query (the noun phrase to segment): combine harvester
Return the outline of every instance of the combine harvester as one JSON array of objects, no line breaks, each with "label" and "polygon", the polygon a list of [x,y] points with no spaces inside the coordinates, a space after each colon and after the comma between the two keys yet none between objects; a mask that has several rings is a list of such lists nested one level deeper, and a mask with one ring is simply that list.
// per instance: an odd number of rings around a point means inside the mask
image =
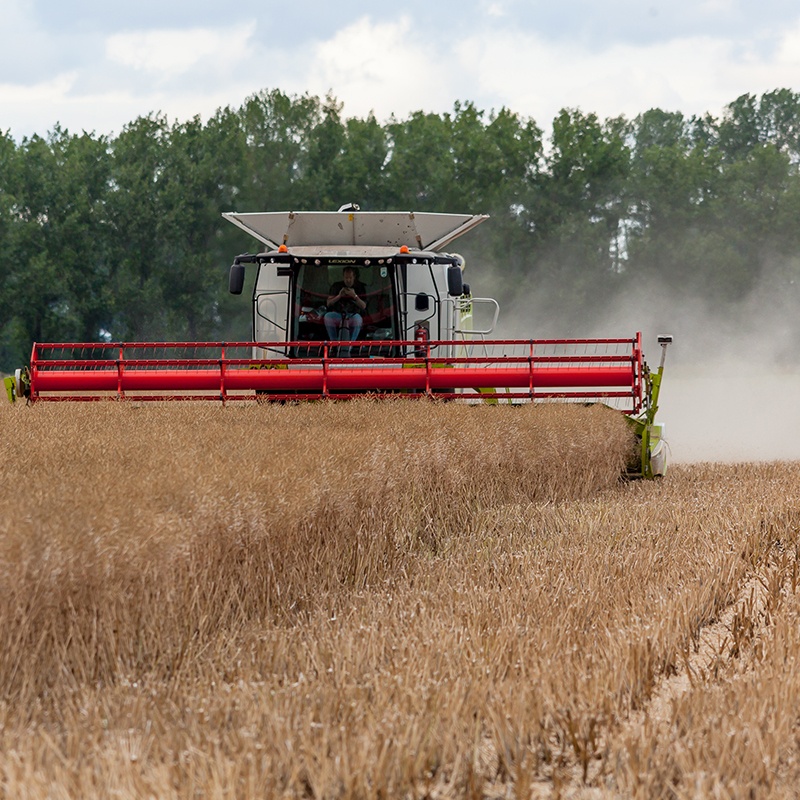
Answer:
[{"label": "combine harvester", "polygon": [[[10,399],[77,401],[108,399],[165,400],[213,399],[225,402],[252,399],[286,401],[400,395],[478,402],[518,404],[539,401],[601,403],[625,413],[642,445],[633,474],[650,478],[666,472],[666,453],[662,426],[654,422],[669,336],[659,336],[662,351],[659,369],[651,373],[644,360],[640,332],[628,339],[594,339],[506,340],[490,339],[500,311],[496,299],[473,296],[463,279],[464,259],[442,249],[488,218],[483,215],[360,211],[357,206],[344,206],[337,212],[226,213],[224,217],[264,244],[260,252],[237,255],[230,270],[229,290],[241,295],[248,266],[254,269],[252,342],[34,343],[30,364],[5,381]],[[357,298],[342,305],[331,298],[332,286],[350,283]],[[486,320],[484,329],[474,327],[474,317]],[[344,314],[330,314],[338,306]]]}]

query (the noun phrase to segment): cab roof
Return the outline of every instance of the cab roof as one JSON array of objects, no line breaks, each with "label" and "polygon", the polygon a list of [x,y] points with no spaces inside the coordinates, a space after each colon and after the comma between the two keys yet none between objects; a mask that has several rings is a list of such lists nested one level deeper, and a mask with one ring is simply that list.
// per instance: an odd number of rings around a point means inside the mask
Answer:
[{"label": "cab roof", "polygon": [[223,217],[247,232],[261,242],[274,249],[283,244],[291,249],[312,247],[336,250],[342,248],[353,254],[354,248],[398,248],[404,245],[415,250],[437,251],[487,219],[489,215],[472,215],[420,212],[370,212],[356,211],[316,212],[284,212],[222,213]]}]

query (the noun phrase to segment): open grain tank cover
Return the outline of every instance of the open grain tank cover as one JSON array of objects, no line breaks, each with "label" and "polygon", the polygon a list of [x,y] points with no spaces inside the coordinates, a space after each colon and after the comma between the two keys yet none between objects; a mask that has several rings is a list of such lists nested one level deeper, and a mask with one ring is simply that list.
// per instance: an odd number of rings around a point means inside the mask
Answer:
[{"label": "open grain tank cover", "polygon": [[484,221],[489,216],[437,213],[344,211],[340,212],[287,212],[223,213],[223,217],[244,230],[270,248],[275,249],[282,244],[290,248],[319,245],[342,246],[378,246],[399,247],[403,245],[420,250],[438,250]]}]

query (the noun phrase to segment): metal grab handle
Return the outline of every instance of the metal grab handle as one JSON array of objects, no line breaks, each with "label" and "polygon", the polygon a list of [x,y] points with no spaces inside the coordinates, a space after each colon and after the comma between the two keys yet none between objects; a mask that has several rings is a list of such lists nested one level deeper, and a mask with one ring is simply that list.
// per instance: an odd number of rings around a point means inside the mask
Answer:
[{"label": "metal grab handle", "polygon": [[465,334],[487,335],[491,333],[496,326],[499,315],[500,309],[498,301],[493,298],[471,298],[469,302],[472,303],[487,303],[494,306],[494,312],[492,322],[488,329],[466,329],[454,328],[454,333]]},{"label": "metal grab handle", "polygon": [[[277,304],[272,298],[274,297],[285,296],[288,303],[289,293],[284,290],[278,291],[265,291],[259,292],[256,296],[256,300],[255,309],[257,316],[264,320],[278,330],[286,332],[286,325],[281,323],[277,318],[273,318],[277,312]],[[266,309],[262,306],[269,306]]]}]

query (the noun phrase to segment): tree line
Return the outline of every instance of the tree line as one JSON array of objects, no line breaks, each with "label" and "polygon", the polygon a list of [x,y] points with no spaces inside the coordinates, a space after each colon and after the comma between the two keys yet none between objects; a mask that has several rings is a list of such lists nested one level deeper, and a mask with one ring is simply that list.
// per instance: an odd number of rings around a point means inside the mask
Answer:
[{"label": "tree line", "polygon": [[332,210],[349,201],[364,209],[489,213],[493,218],[454,246],[476,267],[469,277],[474,288],[518,306],[525,297],[536,297],[537,308],[555,310],[548,334],[577,334],[637,286],[647,294],[667,291],[674,304],[692,303],[721,312],[742,310],[758,293],[772,292],[790,313],[800,284],[800,94],[781,88],[759,96],[745,94],[728,105],[720,117],[650,109],[633,118],[605,119],[574,108],[560,111],[546,136],[536,122],[505,108],[488,113],[465,101],[444,114],[417,112],[403,119],[346,118],[336,98],[265,91],[248,98],[240,108],[221,108],[209,119],[170,123],[164,115],[151,114],[127,124],[118,135],[73,134],[57,125],[46,135],[17,140],[0,133],[0,371],[26,363],[32,341],[215,340],[248,338],[250,310],[245,300],[227,295],[227,269],[233,255],[255,248],[256,242],[219,217],[223,211]]}]

